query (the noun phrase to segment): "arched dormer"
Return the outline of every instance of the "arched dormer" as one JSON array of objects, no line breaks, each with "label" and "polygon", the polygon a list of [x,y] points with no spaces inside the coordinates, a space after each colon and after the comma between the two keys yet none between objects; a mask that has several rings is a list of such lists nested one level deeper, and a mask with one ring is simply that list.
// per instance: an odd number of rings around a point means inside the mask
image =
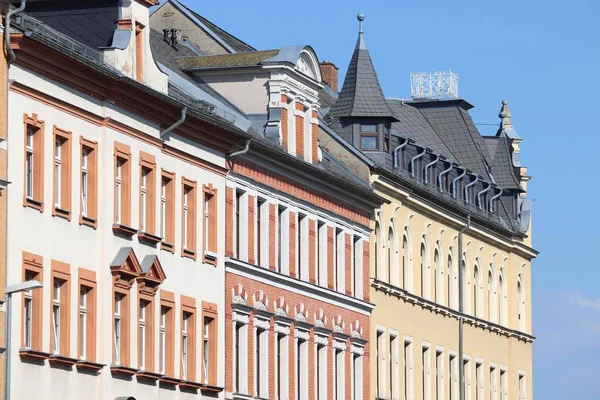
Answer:
[{"label": "arched dormer", "polygon": [[322,79],[319,62],[315,52],[310,46],[304,46],[297,60],[294,68],[298,71],[307,76],[316,82],[320,83]]}]

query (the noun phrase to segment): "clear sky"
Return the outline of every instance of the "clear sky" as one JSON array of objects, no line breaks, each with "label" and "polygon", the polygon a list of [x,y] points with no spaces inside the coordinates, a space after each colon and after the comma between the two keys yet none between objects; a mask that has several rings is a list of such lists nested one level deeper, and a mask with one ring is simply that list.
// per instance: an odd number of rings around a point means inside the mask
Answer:
[{"label": "clear sky", "polygon": [[[340,87],[356,41],[357,33],[356,13],[365,13],[365,38],[386,97],[409,98],[409,72],[451,69],[459,74],[459,95],[475,105],[471,113],[476,123],[496,125],[502,98],[509,101],[513,125],[522,138],[522,161],[532,176],[528,195],[534,199],[533,244],[542,254],[533,263],[533,332],[537,339],[534,345],[534,398],[540,400],[566,399],[599,400],[600,394],[600,264],[594,254],[600,244],[600,204],[598,149],[600,145],[600,128],[595,119],[600,113],[597,99],[600,94],[600,0],[494,1],[468,0],[450,1],[349,0],[309,1],[218,1],[180,0],[210,20],[258,49],[270,49],[292,44],[311,44],[321,60],[330,60],[340,67]],[[483,134],[495,134],[496,126],[479,125]]]}]

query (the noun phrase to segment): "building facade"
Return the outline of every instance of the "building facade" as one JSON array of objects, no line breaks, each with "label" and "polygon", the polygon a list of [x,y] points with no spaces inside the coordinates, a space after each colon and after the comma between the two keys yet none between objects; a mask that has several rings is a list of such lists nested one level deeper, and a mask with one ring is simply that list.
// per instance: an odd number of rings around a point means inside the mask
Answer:
[{"label": "building facade", "polygon": [[[525,198],[528,175],[519,162],[520,139],[510,122],[510,112],[506,102],[502,103],[500,127],[496,136],[482,137],[467,112],[472,106],[464,100],[391,100],[384,97],[363,36],[360,32],[341,93],[322,123],[320,138],[323,145],[361,176],[368,176],[377,193],[388,200],[376,213],[371,240],[370,299],[375,305],[371,326],[371,398],[388,399],[532,399],[532,387],[531,261],[538,253],[531,247],[530,200]],[[461,372],[464,393],[461,397]]]}]

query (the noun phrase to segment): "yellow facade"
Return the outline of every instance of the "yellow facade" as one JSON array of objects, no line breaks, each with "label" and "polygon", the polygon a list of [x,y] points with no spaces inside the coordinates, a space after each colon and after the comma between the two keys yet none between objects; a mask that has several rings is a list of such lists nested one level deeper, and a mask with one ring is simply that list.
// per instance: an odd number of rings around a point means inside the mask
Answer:
[{"label": "yellow facade", "polygon": [[[371,286],[370,301],[376,304],[371,321],[371,398],[428,400],[459,399],[459,371],[458,254],[458,232],[466,225],[466,215],[451,214],[445,208],[424,200],[377,175],[371,175],[371,181],[377,193],[390,201],[376,212],[371,243]],[[532,399],[531,284],[531,260],[537,253],[529,247],[529,238],[516,238],[488,227],[473,219],[472,226],[463,234],[464,282],[464,330],[465,400]]]}]

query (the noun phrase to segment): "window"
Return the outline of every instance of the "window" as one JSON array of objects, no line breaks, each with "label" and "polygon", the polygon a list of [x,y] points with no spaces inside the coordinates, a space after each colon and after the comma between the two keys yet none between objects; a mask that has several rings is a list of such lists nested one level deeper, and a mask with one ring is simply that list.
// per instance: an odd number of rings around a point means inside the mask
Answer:
[{"label": "window", "polygon": [[500,389],[499,387],[500,395],[500,400],[506,400],[508,396],[506,375],[506,370],[502,369],[500,370],[499,383]]},{"label": "window", "polygon": [[181,356],[181,379],[185,381],[196,381],[196,308],[195,299],[182,295],[181,298],[182,309],[181,320],[181,342],[180,346]]},{"label": "window", "polygon": [[298,278],[302,280],[308,281],[309,272],[308,269],[308,224],[308,219],[305,215],[298,213],[297,241],[296,239],[297,246],[298,260]]},{"label": "window", "polygon": [[268,398],[268,371],[269,367],[268,358],[268,331],[257,327],[256,332],[255,352],[256,350],[255,361],[255,389],[257,397]]},{"label": "window", "polygon": [[44,158],[44,134],[45,126],[44,121],[38,120],[37,114],[32,114],[31,118],[25,114],[24,117],[24,139],[25,177],[24,200],[24,206],[31,207],[43,212],[43,193],[44,187],[43,180]]},{"label": "window", "polygon": [[52,287],[51,291],[52,295],[51,308],[51,324],[52,328],[50,352],[55,355],[70,356],[70,275],[70,266],[67,264],[52,260]]},{"label": "window", "polygon": [[236,322],[234,332],[234,362],[235,366],[234,371],[235,372],[234,377],[234,388],[235,393],[241,393],[240,376],[241,357],[240,359],[241,352],[240,350],[242,330],[243,324]]},{"label": "window", "polygon": [[449,371],[448,375],[449,381],[449,400],[458,400],[458,392],[457,394],[458,386],[458,378],[457,363],[458,363],[456,355],[449,355]]},{"label": "window", "polygon": [[207,185],[203,185],[203,193],[204,197],[203,210],[203,246],[204,262],[215,263],[217,256],[217,191],[212,184]]},{"label": "window", "polygon": [[362,382],[363,378],[362,363],[362,356],[358,354],[353,354],[352,365],[352,375],[353,379],[352,396],[352,400],[362,400],[363,396]]},{"label": "window", "polygon": [[[328,395],[327,392],[327,347],[322,344],[317,344],[316,370],[317,388],[317,400],[326,400]],[[279,399],[283,398],[279,393]]]},{"label": "window", "polygon": [[122,341],[124,337],[127,337],[124,331],[128,330],[128,300],[125,294],[117,292],[115,293],[113,310],[114,316],[114,320],[113,324],[114,330],[113,337],[114,335],[114,349],[113,360],[116,365],[123,365],[128,354]]},{"label": "window", "polygon": [[434,269],[434,290],[435,302],[441,304],[443,303],[443,270],[440,264],[440,256],[437,247],[434,252],[434,263],[433,261]]},{"label": "window", "polygon": [[526,400],[526,390],[525,375],[520,373],[518,379],[518,386],[519,396],[518,400]]},{"label": "window", "polygon": [[489,386],[490,390],[490,394],[489,399],[492,400],[498,400],[497,396],[498,392],[496,376],[496,368],[492,366],[491,366],[489,371],[490,381]]},{"label": "window", "polygon": [[296,357],[296,378],[297,400],[308,400],[308,354],[307,353],[308,341],[297,338]]},{"label": "window", "polygon": [[317,278],[319,286],[327,287],[327,227],[323,221],[317,221],[317,233],[316,238],[317,242],[316,246],[317,250]]},{"label": "window", "polygon": [[389,339],[389,371],[388,369],[389,377],[389,399],[397,399],[397,383],[395,378],[397,375],[397,367],[398,363],[397,356],[397,336],[390,334]]},{"label": "window", "polygon": [[381,252],[379,247],[382,243],[381,232],[379,222],[376,222],[374,236],[375,261],[375,278],[379,280],[383,280],[384,270],[383,271],[384,266],[381,260]]},{"label": "window", "polygon": [[371,124],[367,124],[365,125],[361,125],[360,128],[361,150],[378,150],[379,146],[378,145],[378,138],[377,125]]},{"label": "window", "polygon": [[97,190],[97,142],[92,142],[80,136],[81,158],[81,173],[80,178],[81,204],[79,224],[86,225],[96,228],[97,215],[97,201],[98,197]]},{"label": "window", "polygon": [[409,276],[408,271],[409,255],[409,251],[408,240],[406,236],[407,235],[403,235],[402,250],[402,286],[404,289],[408,289],[407,281]]},{"label": "window", "polygon": [[[41,307],[42,303],[41,294],[42,290],[38,290],[34,291],[30,290],[23,292],[23,336],[22,343],[24,348],[41,350],[41,326],[42,322]],[[41,281],[42,275],[42,268],[41,257],[23,253],[24,263],[24,281],[35,280]]]},{"label": "window", "polygon": [[345,385],[344,381],[345,377],[344,356],[344,352],[339,349],[335,349],[334,354],[334,380],[335,378],[334,391],[335,389],[334,398],[336,400],[343,400],[345,397]]},{"label": "window", "polygon": [[175,249],[174,243],[175,241],[175,199],[175,174],[162,169],[161,180],[160,233],[162,238],[161,249],[169,251],[173,253]]},{"label": "window", "polygon": [[414,390],[413,389],[413,374],[412,351],[412,342],[405,340],[404,344],[403,359],[403,363],[404,367],[403,371],[404,385],[404,400],[412,399]]},{"label": "window", "polygon": [[96,283],[95,272],[79,268],[78,272],[79,280],[79,314],[77,331],[78,333],[78,345],[77,356],[80,360],[87,361],[95,361],[96,333]]},{"label": "window", "polygon": [[353,246],[353,256],[352,260],[353,276],[353,293],[354,297],[361,299],[363,298],[363,256],[364,258],[363,249],[363,242],[360,237],[354,235]]},{"label": "window", "polygon": [[470,359],[465,358],[464,360],[463,358],[463,371],[464,375],[463,388],[465,395],[465,399],[467,400],[471,400],[471,382]]},{"label": "window", "polygon": [[498,282],[498,323],[502,325],[506,324],[505,317],[505,307],[506,295],[504,291],[504,283],[502,274],[502,270],[499,275]]},{"label": "window", "polygon": [[[115,142],[114,154],[115,160],[115,224],[121,226],[129,227],[131,224],[131,155],[129,146],[128,146]],[[131,233],[136,232],[133,229]]]},{"label": "window", "polygon": [[484,400],[484,396],[483,375],[483,368],[482,364],[478,362],[476,365],[475,377],[476,381],[475,400]]},{"label": "window", "polygon": [[475,265],[474,268],[473,294],[473,308],[475,316],[480,317],[481,315],[481,302],[479,298],[480,296],[480,289],[481,291],[480,282],[479,269],[477,265]]},{"label": "window", "polygon": [[268,239],[268,204],[264,198],[257,198],[257,204],[258,208],[256,226],[257,227],[256,234],[256,243],[257,253],[256,255],[257,265],[262,266],[268,266],[268,256],[269,250],[267,241]]},{"label": "window", "polygon": [[494,314],[493,309],[494,311],[494,304],[493,300],[494,294],[494,283],[493,276],[491,271],[489,271],[488,274],[487,300],[488,315],[488,319],[491,323],[495,321]]},{"label": "window", "polygon": [[422,358],[421,362],[422,370],[422,391],[424,400],[428,400],[431,398],[430,365],[430,351],[429,347],[422,347]]},{"label": "window", "polygon": [[447,289],[448,297],[448,307],[456,309],[456,298],[457,294],[456,287],[456,282],[457,282],[453,265],[452,256],[448,255],[447,266],[448,291]]},{"label": "window", "polygon": [[388,241],[387,245],[388,253],[387,257],[388,269],[388,275],[390,285],[398,286],[398,279],[396,257],[397,259],[396,249],[395,236],[392,227],[390,227],[388,233]]},{"label": "window", "polygon": [[140,370],[144,371],[147,370],[146,359],[146,345],[149,341],[147,340],[146,317],[146,310],[149,309],[147,301],[142,300],[140,301],[139,318],[139,331],[138,342],[139,366]]},{"label": "window", "polygon": [[335,257],[334,255],[335,262],[334,270],[335,278],[335,289],[339,292],[343,293],[345,289],[345,282],[344,278],[345,274],[344,251],[344,234],[341,228],[336,228],[335,247]]},{"label": "window", "polygon": [[242,248],[241,243],[243,239],[242,229],[243,215],[243,201],[245,193],[239,190],[236,190],[235,215],[235,240],[236,250],[235,255],[239,260],[241,257],[241,250]]},{"label": "window", "polygon": [[280,332],[277,335],[277,357],[275,366],[276,370],[276,381],[277,399],[283,399],[287,396],[288,390],[288,336]]},{"label": "window", "polygon": [[519,279],[517,283],[517,309],[518,329],[523,332],[525,329],[524,303],[524,298],[521,280],[521,276],[519,274]]},{"label": "window", "polygon": [[52,216],[60,216],[70,220],[71,198],[71,132],[63,130],[55,126],[53,127],[54,144],[54,168],[53,166],[54,181],[53,202],[54,204]]},{"label": "window", "polygon": [[278,257],[278,270],[281,274],[283,271],[283,266],[284,254],[286,254],[287,246],[287,240],[284,244],[284,237],[286,229],[285,226],[286,221],[284,217],[286,211],[285,207],[280,206],[278,207],[277,232],[277,239],[278,247],[277,251]]},{"label": "window", "polygon": [[155,208],[156,202],[155,173],[156,165],[154,156],[140,150],[140,223],[141,238],[155,242],[159,240],[156,235],[155,224]]},{"label": "window", "polygon": [[385,394],[385,384],[384,371],[385,367],[384,346],[384,332],[380,331],[377,331],[376,352],[376,389],[378,398],[383,398]]},{"label": "window", "polygon": [[172,377],[174,376],[174,364],[173,360],[174,344],[173,336],[174,332],[174,320],[173,316],[174,304],[172,293],[161,290],[161,301],[159,325],[159,370],[160,374]]},{"label": "window", "polygon": [[136,22],[135,27],[135,39],[136,43],[135,56],[136,80],[139,82],[144,82],[144,30],[144,26]]},{"label": "window", "polygon": [[182,255],[189,258],[196,259],[196,182],[182,178],[182,184],[183,188],[182,193]]},{"label": "window", "polygon": [[421,296],[424,298],[429,298],[428,287],[428,268],[426,264],[427,263],[426,256],[426,251],[425,244],[421,243],[420,254],[420,258],[421,280]]},{"label": "window", "polygon": [[435,400],[444,400],[444,386],[443,365],[443,351],[439,350],[436,350],[435,369]]},{"label": "window", "polygon": [[215,386],[217,383],[217,371],[219,367],[217,363],[218,336],[217,335],[217,307],[214,303],[202,302],[203,312],[203,336],[202,359],[202,373],[203,383]]}]

